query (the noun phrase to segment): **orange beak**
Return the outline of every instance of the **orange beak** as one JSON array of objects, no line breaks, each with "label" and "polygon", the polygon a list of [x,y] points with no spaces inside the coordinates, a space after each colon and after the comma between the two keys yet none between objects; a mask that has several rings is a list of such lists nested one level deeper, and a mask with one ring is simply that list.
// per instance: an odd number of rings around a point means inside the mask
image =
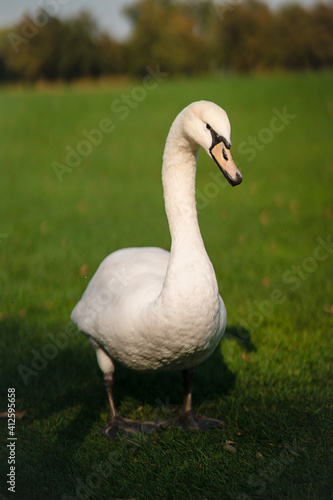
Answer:
[{"label": "orange beak", "polygon": [[234,162],[230,151],[222,141],[210,149],[211,154],[213,158],[219,167],[221,171],[230,184],[233,186],[240,184],[242,181],[242,175],[237,167]]}]

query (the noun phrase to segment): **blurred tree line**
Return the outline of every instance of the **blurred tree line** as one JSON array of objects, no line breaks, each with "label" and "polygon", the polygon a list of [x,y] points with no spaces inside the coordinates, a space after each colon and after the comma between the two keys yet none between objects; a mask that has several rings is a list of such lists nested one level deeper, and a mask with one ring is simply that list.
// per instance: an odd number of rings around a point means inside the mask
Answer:
[{"label": "blurred tree line", "polygon": [[53,80],[63,79],[69,81],[75,78],[127,74],[133,76],[141,76],[146,73],[146,66],[157,66],[173,75],[189,75],[215,71],[230,71],[245,72],[276,69],[295,70],[333,68],[333,5],[319,4],[309,9],[294,4],[275,11],[270,10],[267,5],[256,0],[232,0],[222,3],[211,0],[140,0],[124,10],[132,25],[132,35],[126,42],[121,43],[101,31],[90,13],[83,12],[73,19],[63,20],[48,14],[47,10],[39,10],[31,16],[25,16],[19,24],[12,29],[0,31],[0,80],[33,82],[40,79]]}]

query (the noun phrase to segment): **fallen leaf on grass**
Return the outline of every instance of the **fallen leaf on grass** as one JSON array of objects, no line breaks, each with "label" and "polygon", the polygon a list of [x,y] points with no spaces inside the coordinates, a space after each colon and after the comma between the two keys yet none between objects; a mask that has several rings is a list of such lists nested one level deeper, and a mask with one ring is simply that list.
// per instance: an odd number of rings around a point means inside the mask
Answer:
[{"label": "fallen leaf on grass", "polygon": [[264,458],[262,454],[259,452],[257,452],[256,455],[257,458],[263,459]]},{"label": "fallen leaf on grass", "polygon": [[216,407],[216,403],[212,402],[214,403],[211,403],[207,404],[207,407],[210,408],[215,408]]},{"label": "fallen leaf on grass", "polygon": [[268,277],[264,277],[262,280],[262,286],[266,288],[269,288],[270,284],[269,278]]},{"label": "fallen leaf on grass", "polygon": [[274,241],[273,240],[270,244],[270,248],[271,252],[275,252],[276,250],[276,242]]},{"label": "fallen leaf on grass", "polygon": [[86,263],[81,266],[79,271],[81,276],[82,276],[86,277],[88,273],[89,269],[89,265]]},{"label": "fallen leaf on grass", "polygon": [[[22,410],[24,411],[16,411],[14,415],[15,415],[15,419],[22,419],[26,412],[26,410]],[[8,418],[8,412],[0,412],[0,418]],[[13,415],[12,413],[9,415]]]},{"label": "fallen leaf on grass", "polygon": [[260,221],[262,225],[267,225],[269,221],[269,217],[267,212],[264,211],[260,213],[259,218]]},{"label": "fallen leaf on grass", "polygon": [[239,237],[239,244],[243,246],[245,243],[245,235],[243,234],[242,233]]},{"label": "fallen leaf on grass", "polygon": [[328,218],[333,218],[333,208],[331,206],[327,206],[325,210],[325,213]]},{"label": "fallen leaf on grass", "polygon": [[252,359],[244,352],[243,352],[241,357],[242,357],[243,360],[248,363],[252,363]]},{"label": "fallen leaf on grass", "polygon": [[328,313],[331,313],[332,315],[333,311],[333,304],[329,305],[330,304],[326,304],[325,306],[324,304],[323,310]]},{"label": "fallen leaf on grass", "polygon": [[15,416],[18,420],[19,419],[23,418],[26,412],[26,410],[22,410],[24,411],[17,411],[15,414]]}]

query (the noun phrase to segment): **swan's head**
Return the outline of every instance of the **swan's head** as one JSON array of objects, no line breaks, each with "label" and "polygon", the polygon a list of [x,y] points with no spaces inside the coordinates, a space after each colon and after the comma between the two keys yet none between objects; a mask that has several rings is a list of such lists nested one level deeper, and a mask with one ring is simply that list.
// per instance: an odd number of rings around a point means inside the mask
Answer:
[{"label": "swan's head", "polygon": [[202,147],[207,153],[216,162],[224,176],[232,186],[239,185],[242,181],[242,174],[236,166],[233,160],[230,150],[231,146],[230,135],[230,125],[228,117],[225,111],[213,102],[205,101],[199,101],[191,104],[185,108],[181,114],[184,119],[182,120],[183,130],[188,139]]}]

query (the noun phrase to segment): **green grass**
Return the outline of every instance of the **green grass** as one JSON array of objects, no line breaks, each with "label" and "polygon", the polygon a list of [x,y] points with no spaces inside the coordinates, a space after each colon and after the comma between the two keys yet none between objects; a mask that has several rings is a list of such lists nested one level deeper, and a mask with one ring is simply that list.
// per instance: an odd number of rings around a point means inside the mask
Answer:
[{"label": "green grass", "polygon": [[[62,88],[42,92],[5,89],[1,92],[0,251],[1,272],[0,279],[1,412],[7,409],[7,387],[15,387],[17,410],[27,410],[23,419],[16,421],[16,498],[20,500],[86,498],[98,500],[115,498],[144,500],[167,499],[331,499],[330,435],[332,428],[332,253],[319,244],[333,238],[332,167],[333,74],[316,74],[164,80],[133,108],[125,120],[109,106],[141,81],[119,88],[76,89]],[[69,315],[103,257],[120,247],[153,245],[169,248],[170,238],[163,205],[160,169],[164,140],[174,116],[189,102],[203,98],[214,101],[226,109],[232,125],[233,156],[244,176],[243,184],[233,189],[218,174],[215,164],[200,152],[197,179],[199,218],[206,247],[215,269],[228,312],[228,333],[213,356],[195,371],[194,403],[197,411],[226,420],[226,428],[203,433],[188,434],[178,430],[165,430],[148,436],[124,437],[108,443],[99,433],[106,421],[108,408],[100,371],[87,339],[69,328]],[[160,417],[182,402],[181,374],[139,375],[117,366],[115,396],[120,412],[129,417]],[[59,183],[51,163],[65,163],[67,146],[74,148],[84,138],[81,131],[95,129],[103,118],[112,119],[115,129]],[[8,473],[7,418],[0,419],[0,498],[12,498],[5,485]],[[293,117],[278,132],[272,118],[285,109]],[[249,136],[258,140],[253,161],[249,161]],[[26,385],[17,367],[32,369],[26,376]],[[54,347],[62,338],[63,346]]]}]

